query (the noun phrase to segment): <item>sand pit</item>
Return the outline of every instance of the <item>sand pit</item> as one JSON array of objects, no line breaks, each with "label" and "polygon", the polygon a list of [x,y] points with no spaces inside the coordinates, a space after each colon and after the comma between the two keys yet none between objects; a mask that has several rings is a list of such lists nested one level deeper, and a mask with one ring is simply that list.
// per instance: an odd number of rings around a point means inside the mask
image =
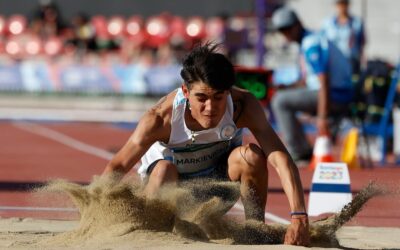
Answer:
[{"label": "sand pit", "polygon": [[[239,187],[237,183],[225,182],[213,182],[209,180],[184,184],[178,187],[166,186],[156,198],[146,199],[142,192],[142,187],[129,180],[118,182],[112,177],[106,178],[95,178],[89,186],[83,186],[61,180],[50,183],[42,192],[59,192],[68,194],[80,212],[81,217],[79,222],[73,222],[8,219],[0,220],[0,248],[17,249],[31,248],[44,249],[155,249],[177,249],[182,248],[203,249],[238,249],[250,247],[254,249],[265,249],[265,246],[255,246],[262,244],[273,244],[278,249],[290,249],[295,247],[281,245],[287,225],[278,224],[268,225],[254,221],[236,222],[224,215],[239,197]],[[357,228],[353,227],[339,229],[356,214],[369,199],[383,193],[382,189],[371,183],[354,197],[353,201],[339,213],[319,221],[311,223],[310,228],[312,247],[337,247],[342,246],[365,249],[388,248],[395,248],[400,245],[399,239],[396,243],[395,235],[400,233],[400,229]]]}]

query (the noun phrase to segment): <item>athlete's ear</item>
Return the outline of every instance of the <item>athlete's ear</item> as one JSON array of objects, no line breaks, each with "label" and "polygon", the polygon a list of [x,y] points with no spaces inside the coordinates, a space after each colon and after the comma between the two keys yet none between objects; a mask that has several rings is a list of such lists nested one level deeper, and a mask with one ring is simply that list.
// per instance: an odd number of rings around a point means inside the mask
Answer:
[{"label": "athlete's ear", "polygon": [[183,93],[185,98],[188,99],[189,97],[189,90],[186,84],[184,82],[181,86]]}]

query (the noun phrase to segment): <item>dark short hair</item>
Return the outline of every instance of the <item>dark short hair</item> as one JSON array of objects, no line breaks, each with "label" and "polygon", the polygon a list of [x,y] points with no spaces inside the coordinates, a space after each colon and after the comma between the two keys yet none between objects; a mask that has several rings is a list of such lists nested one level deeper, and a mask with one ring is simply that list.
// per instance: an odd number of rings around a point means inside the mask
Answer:
[{"label": "dark short hair", "polygon": [[191,89],[191,84],[197,81],[201,81],[208,85],[212,88],[218,90],[228,90],[235,84],[235,72],[232,63],[222,54],[216,52],[219,45],[218,44],[206,43],[206,44],[197,46],[188,54],[186,56],[183,61],[183,67],[180,74],[188,88]]}]

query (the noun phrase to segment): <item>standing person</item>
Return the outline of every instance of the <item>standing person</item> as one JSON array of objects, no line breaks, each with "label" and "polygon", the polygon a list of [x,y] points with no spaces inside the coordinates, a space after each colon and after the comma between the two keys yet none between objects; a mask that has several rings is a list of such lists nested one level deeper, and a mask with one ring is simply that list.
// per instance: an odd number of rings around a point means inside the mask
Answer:
[{"label": "standing person", "polygon": [[[253,95],[246,91],[233,87],[235,76],[233,65],[225,56],[216,52],[216,47],[208,44],[193,49],[184,59],[181,74],[184,82],[181,87],[165,96],[141,118],[136,129],[127,142],[105,168],[104,174],[119,172],[125,174],[141,159],[141,165],[138,172],[146,183],[145,191],[148,196],[154,195],[163,184],[196,178],[213,178],[240,182],[241,197],[245,208],[246,219],[264,220],[268,180],[267,161],[277,171],[290,205],[292,220],[285,237],[285,244],[302,245],[309,245],[308,217],[306,212],[302,186],[297,168],[282,143],[269,124],[262,107]],[[241,128],[250,128],[259,144],[241,145],[242,136]]]},{"label": "standing person", "polygon": [[360,65],[364,58],[363,52],[366,40],[365,38],[364,25],[362,20],[358,17],[351,14],[349,10],[350,4],[350,0],[335,0],[336,14],[332,17],[327,18],[324,22],[321,30],[326,37],[335,44],[346,57],[352,62],[353,70],[353,74],[360,74]]},{"label": "standing person", "polygon": [[56,3],[51,0],[39,0],[39,4],[38,8],[34,11],[30,25],[33,33],[37,35],[43,39],[47,39],[56,36],[62,35],[66,28],[67,28],[62,17],[61,12]]},{"label": "standing person", "polygon": [[352,101],[354,93],[353,86],[351,79],[351,66],[349,61],[332,42],[328,41],[327,38],[320,34],[310,32],[305,29],[295,12],[289,8],[283,7],[274,12],[272,18],[272,23],[276,30],[282,34],[289,41],[298,43],[301,48],[301,61],[305,86],[277,91],[272,100],[272,109],[282,134],[287,144],[288,149],[295,161],[301,162],[310,160],[312,156],[312,148],[308,142],[301,124],[296,116],[297,112],[306,112],[317,116],[317,129],[319,135],[329,135],[329,119],[332,115],[344,113],[348,108],[348,104]]}]

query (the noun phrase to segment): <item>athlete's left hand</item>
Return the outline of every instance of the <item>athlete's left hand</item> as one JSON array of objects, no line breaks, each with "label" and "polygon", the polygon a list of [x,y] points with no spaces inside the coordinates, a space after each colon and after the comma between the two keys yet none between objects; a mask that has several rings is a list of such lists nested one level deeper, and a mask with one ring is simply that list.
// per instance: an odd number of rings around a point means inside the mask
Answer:
[{"label": "athlete's left hand", "polygon": [[292,245],[305,246],[310,246],[309,225],[308,219],[307,215],[302,217],[296,217],[291,219],[291,223],[288,228],[285,235],[284,244]]}]

